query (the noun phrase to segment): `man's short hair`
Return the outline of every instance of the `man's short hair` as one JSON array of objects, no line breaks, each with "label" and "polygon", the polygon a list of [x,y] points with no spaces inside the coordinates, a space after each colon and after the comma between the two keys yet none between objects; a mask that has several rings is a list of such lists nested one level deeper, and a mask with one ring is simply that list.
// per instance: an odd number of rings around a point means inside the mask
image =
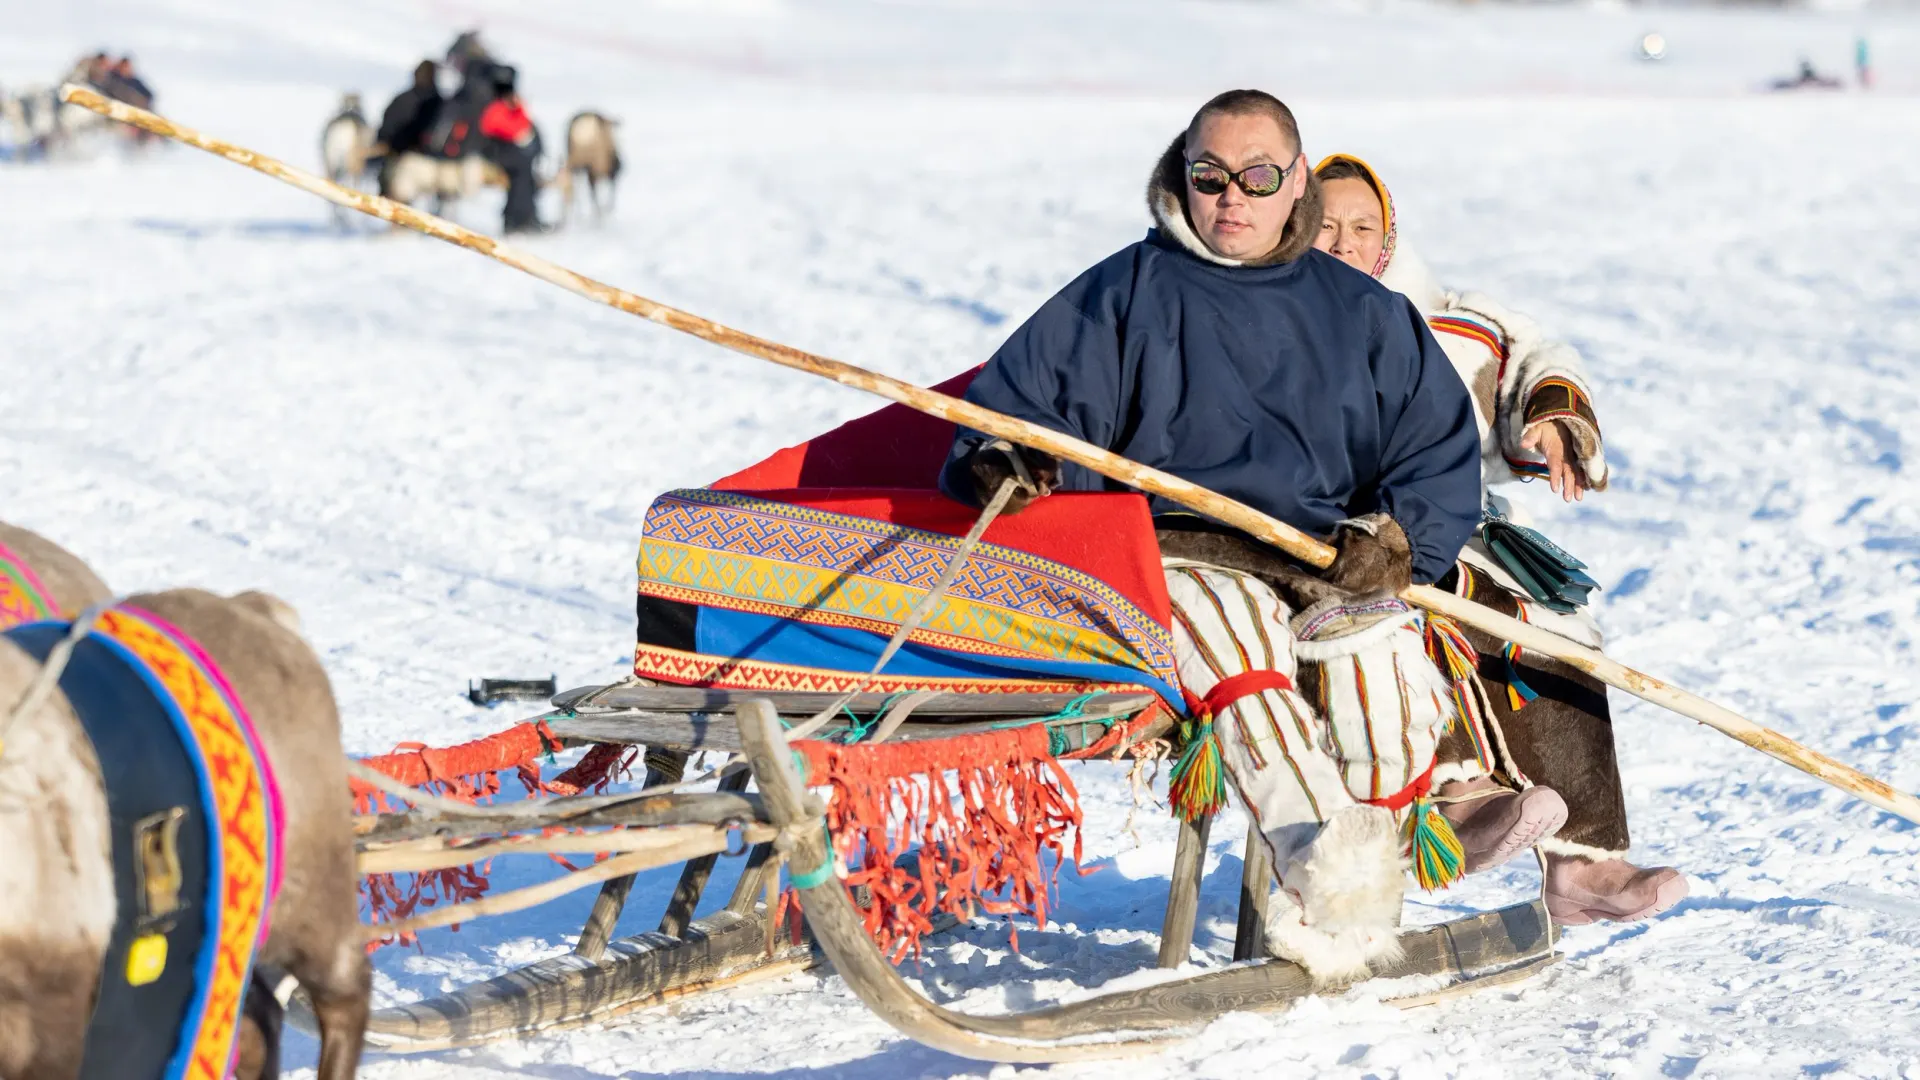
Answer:
[{"label": "man's short hair", "polygon": [[1202,122],[1212,115],[1263,115],[1274,121],[1286,138],[1292,141],[1296,156],[1302,149],[1298,126],[1293,113],[1286,104],[1267,92],[1253,89],[1235,89],[1218,94],[1203,105],[1194,115],[1187,129],[1187,139],[1190,144]]}]

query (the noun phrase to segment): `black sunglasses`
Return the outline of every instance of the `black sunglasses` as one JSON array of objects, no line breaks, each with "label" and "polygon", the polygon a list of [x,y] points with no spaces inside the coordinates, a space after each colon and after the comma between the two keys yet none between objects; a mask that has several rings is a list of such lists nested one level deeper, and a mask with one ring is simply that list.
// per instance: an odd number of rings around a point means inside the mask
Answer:
[{"label": "black sunglasses", "polygon": [[1294,164],[1284,168],[1276,164],[1264,163],[1249,166],[1237,172],[1231,172],[1216,163],[1197,161],[1188,163],[1188,179],[1195,191],[1203,195],[1214,196],[1224,193],[1230,183],[1237,184],[1246,195],[1257,198],[1268,197],[1278,193],[1289,174],[1299,165],[1297,157]]}]

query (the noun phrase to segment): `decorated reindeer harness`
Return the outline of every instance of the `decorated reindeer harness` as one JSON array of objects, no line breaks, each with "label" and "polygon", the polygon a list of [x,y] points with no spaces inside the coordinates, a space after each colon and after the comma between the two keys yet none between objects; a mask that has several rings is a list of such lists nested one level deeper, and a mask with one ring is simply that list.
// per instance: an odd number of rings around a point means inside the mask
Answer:
[{"label": "decorated reindeer harness", "polygon": [[55,619],[45,591],[21,562],[0,546],[0,617],[31,619],[4,632],[8,640],[48,668],[95,748],[109,810],[116,913],[86,1038],[82,1077],[220,1080],[231,1070],[258,946],[265,940],[268,911],[280,885],[283,812],[277,786],[244,706],[212,660],[182,631],[150,613],[122,604],[90,612],[75,623]]}]

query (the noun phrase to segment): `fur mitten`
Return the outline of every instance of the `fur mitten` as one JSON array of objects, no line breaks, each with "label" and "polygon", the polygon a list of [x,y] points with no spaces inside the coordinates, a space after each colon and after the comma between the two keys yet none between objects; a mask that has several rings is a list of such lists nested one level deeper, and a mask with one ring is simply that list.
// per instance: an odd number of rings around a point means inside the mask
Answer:
[{"label": "fur mitten", "polygon": [[1339,554],[1324,576],[1329,583],[1358,596],[1396,595],[1411,585],[1412,553],[1410,542],[1403,529],[1387,513],[1378,512],[1340,522],[1335,528],[1334,542]]},{"label": "fur mitten", "polygon": [[1060,484],[1061,470],[1059,460],[1041,450],[1015,445],[1004,439],[996,439],[977,446],[969,454],[968,469],[976,502],[982,507],[988,504],[1006,480],[1013,479],[1019,484],[1001,513],[1006,514],[1018,513],[1036,499],[1050,494]]}]

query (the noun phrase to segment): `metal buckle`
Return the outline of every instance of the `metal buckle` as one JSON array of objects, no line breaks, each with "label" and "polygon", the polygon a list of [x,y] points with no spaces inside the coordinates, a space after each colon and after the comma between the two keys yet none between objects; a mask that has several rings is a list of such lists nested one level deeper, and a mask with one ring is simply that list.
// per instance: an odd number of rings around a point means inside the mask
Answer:
[{"label": "metal buckle", "polygon": [[743,819],[733,818],[722,823],[727,832],[728,849],[723,853],[729,857],[739,857],[745,855],[748,851],[750,846],[745,838],[745,828],[749,823]]},{"label": "metal buckle", "polygon": [[144,930],[152,924],[166,922],[184,906],[181,900],[183,878],[178,849],[178,833],[188,811],[178,806],[143,817],[135,824],[133,834],[137,896],[142,908],[138,924]]}]

